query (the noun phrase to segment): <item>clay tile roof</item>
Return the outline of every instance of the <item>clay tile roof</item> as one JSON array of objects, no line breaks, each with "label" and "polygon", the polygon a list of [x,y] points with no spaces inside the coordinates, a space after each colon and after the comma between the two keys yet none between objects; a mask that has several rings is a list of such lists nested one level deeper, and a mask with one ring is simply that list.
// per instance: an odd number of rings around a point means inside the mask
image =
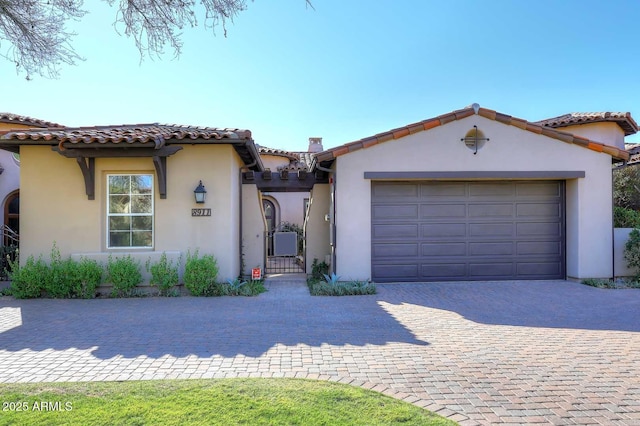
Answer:
[{"label": "clay tile roof", "polygon": [[26,116],[23,116],[11,113],[5,112],[0,112],[0,122],[14,124],[18,124],[33,127],[39,127],[43,128],[50,127],[64,127],[61,125],[56,123],[43,120]]},{"label": "clay tile roof", "polygon": [[159,147],[167,140],[201,139],[208,140],[251,140],[251,132],[247,130],[220,128],[199,127],[161,124],[149,124],[126,125],[116,126],[100,126],[69,128],[70,127],[39,129],[31,129],[10,131],[3,135],[0,140],[16,140],[28,143],[32,141],[47,144],[59,144],[64,142],[74,144],[82,143],[86,144],[125,143],[152,143]]},{"label": "clay tile roof", "polygon": [[[543,135],[567,143],[571,143],[599,152],[603,152],[615,158],[627,161],[630,155],[627,151],[568,133],[556,130],[549,126],[538,123],[534,123],[481,107],[477,103],[469,107],[388,131],[326,150],[314,155],[313,169],[319,164],[328,168],[335,158],[361,149],[365,149],[377,144],[388,142],[415,133],[428,130],[476,114],[491,120],[514,126],[524,130]],[[629,122],[635,124],[632,118],[628,115]]]},{"label": "clay tile roof", "polygon": [[629,164],[635,164],[640,162],[640,143],[633,143],[629,144],[625,144],[625,148],[630,155],[630,157],[628,161]]},{"label": "clay tile roof", "polygon": [[300,156],[296,153],[276,148],[271,148],[259,145],[256,145],[260,154],[285,157],[293,160],[297,160]]},{"label": "clay tile roof", "polygon": [[631,116],[629,112],[575,112],[539,121],[535,123],[546,127],[557,128],[570,126],[578,124],[594,123],[599,122],[613,122],[619,125],[627,136],[637,133],[639,129],[637,124]]}]

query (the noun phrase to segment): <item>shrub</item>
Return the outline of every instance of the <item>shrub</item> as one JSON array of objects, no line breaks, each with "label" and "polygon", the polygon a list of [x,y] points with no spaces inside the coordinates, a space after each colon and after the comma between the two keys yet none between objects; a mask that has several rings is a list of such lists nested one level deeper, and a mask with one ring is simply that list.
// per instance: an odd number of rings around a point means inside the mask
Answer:
[{"label": "shrub", "polygon": [[113,286],[111,294],[112,297],[128,297],[133,296],[136,286],[142,282],[142,275],[139,269],[139,262],[135,261],[130,255],[118,258],[114,258],[110,255],[108,259],[107,269],[108,275],[108,280]]},{"label": "shrub", "polygon": [[74,286],[74,295],[79,298],[94,298],[96,294],[96,290],[102,281],[104,273],[104,269],[97,261],[83,257],[79,262],[76,262],[76,267],[77,271],[76,280]]},{"label": "shrub", "polygon": [[41,257],[35,260],[33,256],[29,256],[24,266],[20,266],[18,257],[10,263],[11,294],[17,299],[32,298],[40,297],[45,285],[49,271],[48,267]]},{"label": "shrub", "polygon": [[18,252],[18,247],[15,245],[10,245],[6,246],[0,246],[0,280],[8,280],[11,270],[10,263],[16,259]]},{"label": "shrub", "polygon": [[77,269],[74,262],[70,258],[62,260],[60,252],[55,242],[54,243],[50,253],[50,264],[44,280],[44,289],[48,297],[55,298],[71,298],[73,295],[73,291],[77,277]]},{"label": "shrub", "polygon": [[622,207],[616,206],[614,209],[614,227],[619,228],[640,228],[640,212],[629,208]]},{"label": "shrub", "polygon": [[319,263],[317,258],[314,258],[312,265],[312,269],[311,278],[317,281],[319,281],[323,279],[325,274],[328,274],[329,270],[329,267],[327,263],[323,262]]},{"label": "shrub", "polygon": [[613,191],[614,205],[617,206],[633,209],[640,209],[640,168],[634,166],[632,167],[625,167],[614,170],[613,175]]},{"label": "shrub", "polygon": [[178,265],[174,266],[172,261],[168,260],[165,252],[163,252],[158,263],[151,264],[151,260],[150,257],[146,264],[146,270],[151,273],[151,277],[150,284],[158,287],[159,295],[164,296],[168,296],[175,295],[174,287],[178,284],[179,280],[178,275]]},{"label": "shrub", "polygon": [[193,296],[204,296],[225,295],[224,286],[215,283],[219,269],[216,260],[213,255],[205,255],[200,258],[197,249],[193,255],[188,251],[185,265],[184,282],[185,286]]},{"label": "shrub", "polygon": [[640,274],[640,231],[637,227],[630,232],[629,237],[625,245],[624,257],[627,263],[627,267],[635,269],[637,278]]},{"label": "shrub", "polygon": [[335,296],[358,295],[365,295],[376,294],[376,288],[375,283],[367,281],[346,281],[331,283],[324,281],[313,280],[311,277],[307,282],[309,289],[311,295],[318,296]]}]

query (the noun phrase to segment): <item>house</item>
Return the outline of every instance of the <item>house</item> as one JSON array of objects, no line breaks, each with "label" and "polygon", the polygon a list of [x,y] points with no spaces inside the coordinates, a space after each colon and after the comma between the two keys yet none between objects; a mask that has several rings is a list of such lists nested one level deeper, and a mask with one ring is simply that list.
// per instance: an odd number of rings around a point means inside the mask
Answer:
[{"label": "house", "polygon": [[[29,255],[46,257],[55,241],[63,256],[85,256],[105,262],[110,255],[131,255],[141,261],[158,259],[163,252],[176,261],[194,250],[215,255],[220,269],[219,280],[250,274],[252,266],[269,266],[278,257],[269,232],[285,221],[304,226],[304,269],[309,274],[314,260],[324,261],[343,279],[373,280],[379,282],[469,280],[551,279],[612,276],[612,163],[628,161],[623,138],[639,130],[629,113],[572,114],[538,122],[529,122],[476,105],[325,150],[321,138],[311,138],[308,151],[292,152],[256,145],[250,130],[153,124],[112,126],[31,128],[0,130],[0,148],[21,155],[21,262]],[[196,202],[193,191],[206,190],[205,202]]]},{"label": "house", "polygon": [[[20,195],[19,191],[20,181],[20,156],[16,153],[3,150],[0,150],[0,220],[3,227],[3,238],[0,239],[0,245],[6,246],[16,244],[19,237],[20,208]],[[59,124],[54,123],[30,117],[4,112],[0,112],[0,133],[12,130],[16,130],[32,128],[59,127]]]},{"label": "house", "polygon": [[[30,255],[47,257],[54,241],[63,256],[85,256],[105,262],[110,254],[121,255],[130,254],[143,263],[148,259],[157,259],[163,251],[171,259],[176,260],[190,251],[216,255],[220,280],[238,276],[243,262],[243,231],[250,232],[264,227],[256,189],[249,187],[244,194],[240,174],[246,170],[261,171],[263,167],[250,131],[238,129],[207,128],[156,124],[118,126],[64,127],[7,131],[0,138],[0,146],[5,150],[20,153],[21,167],[21,263]],[[201,204],[195,202],[194,192],[201,182],[206,190],[206,201]],[[255,213],[243,219],[243,208]],[[262,259],[262,251],[257,249],[255,257]]]},{"label": "house", "polygon": [[[548,279],[607,277],[612,276],[612,162],[629,160],[624,144],[624,136],[637,132],[638,126],[628,113],[574,114],[534,123],[475,105],[469,107],[323,151],[315,155],[310,171],[323,170],[330,174],[330,184],[323,188],[313,187],[307,230],[320,229],[328,234],[328,244],[308,250],[307,262],[322,253],[331,254],[332,270],[345,279],[371,279],[378,282],[456,280]],[[329,224],[319,218],[328,213]],[[314,244],[308,237],[307,246]]]}]

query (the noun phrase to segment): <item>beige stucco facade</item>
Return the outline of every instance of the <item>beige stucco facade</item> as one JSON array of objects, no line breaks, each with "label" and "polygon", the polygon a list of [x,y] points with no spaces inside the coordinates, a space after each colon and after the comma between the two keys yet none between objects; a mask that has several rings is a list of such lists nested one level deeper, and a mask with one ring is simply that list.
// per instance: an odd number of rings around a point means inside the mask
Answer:
[{"label": "beige stucco facade", "polygon": [[[237,277],[240,271],[240,205],[242,200],[249,204],[249,199],[241,199],[240,169],[243,164],[231,145],[185,145],[184,149],[167,158],[167,199],[161,199],[158,190],[156,173],[151,158],[98,158],[95,162],[95,200],[88,200],[81,171],[74,159],[66,158],[52,151],[49,146],[21,146],[21,203],[21,262],[31,255],[47,257],[54,241],[63,255],[87,255],[105,262],[110,253],[115,256],[134,253],[137,258],[156,257],[164,251],[185,256],[188,251],[199,250],[200,254],[214,254],[219,266],[219,280]],[[106,176],[110,173],[142,173],[154,174],[154,240],[152,249],[108,249],[106,230]],[[195,204],[193,192],[201,179],[207,189],[206,204]],[[211,217],[192,217],[191,208],[212,208]]]},{"label": "beige stucco facade", "polygon": [[306,245],[305,250],[306,258],[305,256],[306,273],[311,275],[313,262],[315,258],[320,262],[325,262],[330,263],[330,221],[325,219],[330,211],[330,192],[328,184],[316,184],[310,194],[310,202],[304,228]]},{"label": "beige stucco facade", "polygon": [[[514,176],[523,171],[544,172],[572,171],[585,173],[585,177],[568,179],[566,183],[566,270],[568,278],[610,277],[612,273],[612,217],[611,156],[482,117],[474,115],[438,127],[341,155],[334,162],[335,195],[336,257],[335,271],[345,279],[371,279],[371,180],[364,178],[364,172],[396,172],[400,171],[459,172],[459,180],[472,180],[464,177],[464,172],[514,172]],[[475,155],[461,140],[475,124],[489,140]]]}]

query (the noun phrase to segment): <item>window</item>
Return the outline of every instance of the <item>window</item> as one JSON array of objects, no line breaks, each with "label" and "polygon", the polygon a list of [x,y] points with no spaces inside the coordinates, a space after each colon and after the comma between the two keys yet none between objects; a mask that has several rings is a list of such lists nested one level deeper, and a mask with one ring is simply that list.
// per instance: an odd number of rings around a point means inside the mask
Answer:
[{"label": "window", "polygon": [[128,175],[107,175],[107,228],[108,248],[151,248],[153,244],[153,176],[149,174],[132,174]]}]

